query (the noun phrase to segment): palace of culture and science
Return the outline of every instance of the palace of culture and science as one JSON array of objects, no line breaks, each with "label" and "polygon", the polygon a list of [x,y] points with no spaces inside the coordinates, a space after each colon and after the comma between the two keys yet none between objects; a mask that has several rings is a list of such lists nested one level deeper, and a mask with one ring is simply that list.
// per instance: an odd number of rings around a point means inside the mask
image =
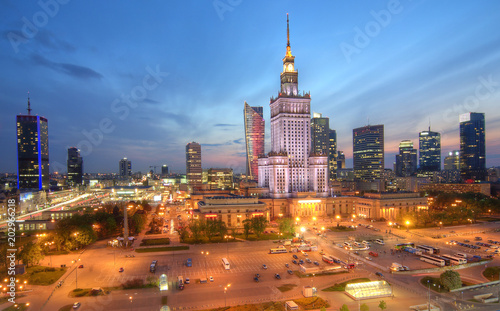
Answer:
[{"label": "palace of culture and science", "polygon": [[277,98],[271,98],[270,102],[271,116],[271,151],[266,156],[258,159],[258,187],[269,189],[269,197],[274,198],[285,198],[296,197],[298,192],[314,192],[316,197],[328,197],[328,156],[324,154],[311,154],[311,141],[310,126],[311,116],[310,103],[311,99],[309,93],[298,94],[298,73],[294,66],[294,57],[291,52],[289,33],[289,24],[287,15],[287,39],[286,54],[283,60],[283,71],[281,75],[281,90]]}]

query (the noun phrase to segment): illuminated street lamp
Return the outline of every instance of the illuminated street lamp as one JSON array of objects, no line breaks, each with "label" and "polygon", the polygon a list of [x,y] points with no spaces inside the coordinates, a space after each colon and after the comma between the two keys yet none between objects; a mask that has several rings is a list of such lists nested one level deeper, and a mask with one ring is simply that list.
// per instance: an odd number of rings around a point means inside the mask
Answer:
[{"label": "illuminated street lamp", "polygon": [[208,277],[207,266],[207,261],[206,257],[210,254],[209,253],[207,250],[206,252],[202,251],[201,254],[205,256],[205,263],[206,277]]},{"label": "illuminated street lamp", "polygon": [[231,285],[232,284],[227,284],[226,288],[225,286],[224,289],[224,293],[225,303],[225,307],[227,307],[226,293],[228,289]]},{"label": "illuminated street lamp", "polygon": [[410,220],[409,222],[408,219],[405,223],[407,227],[407,233],[409,230]]},{"label": "illuminated street lamp", "polygon": [[336,215],[337,223],[337,227],[339,227],[340,219],[340,215]]}]

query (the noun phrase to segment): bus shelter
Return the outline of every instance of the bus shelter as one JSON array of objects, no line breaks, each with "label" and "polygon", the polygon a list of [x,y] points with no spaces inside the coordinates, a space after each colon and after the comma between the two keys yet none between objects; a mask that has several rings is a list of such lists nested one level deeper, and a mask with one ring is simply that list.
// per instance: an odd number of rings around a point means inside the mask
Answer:
[{"label": "bus shelter", "polygon": [[392,287],[385,281],[373,281],[367,282],[355,283],[347,284],[345,288],[345,293],[350,297],[356,300],[368,299],[373,298],[392,296]]}]

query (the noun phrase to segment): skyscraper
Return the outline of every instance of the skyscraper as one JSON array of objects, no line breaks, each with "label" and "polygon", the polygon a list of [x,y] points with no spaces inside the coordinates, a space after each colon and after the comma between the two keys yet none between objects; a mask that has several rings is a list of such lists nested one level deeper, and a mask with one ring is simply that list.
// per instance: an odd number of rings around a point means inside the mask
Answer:
[{"label": "skyscraper", "polygon": [[367,181],[371,181],[383,178],[384,168],[384,125],[368,125],[353,130],[353,165],[355,177],[358,180]]},{"label": "skyscraper", "polygon": [[28,189],[49,190],[49,157],[48,134],[48,122],[46,118],[38,116],[31,115],[30,100],[28,96],[28,115],[16,115],[17,137],[18,173],[18,189]]},{"label": "skyscraper", "polygon": [[469,112],[465,114],[460,115],[460,170],[462,178],[465,180],[471,179],[484,181],[486,177],[485,146],[485,122],[484,113]]},{"label": "skyscraper", "polygon": [[120,160],[119,165],[119,173],[120,177],[127,178],[131,177],[132,173],[131,165],[131,161],[126,158],[124,158]]},{"label": "skyscraper", "polygon": [[201,145],[195,142],[191,142],[186,145],[186,176],[188,185],[192,186],[193,188],[197,187],[201,187],[202,183],[202,176],[201,153]]},{"label": "skyscraper", "polygon": [[345,156],[344,152],[340,150],[340,151],[337,152],[337,169],[344,169],[345,167]]},{"label": "skyscraper", "polygon": [[337,148],[337,138],[336,131],[331,129],[329,129],[329,139],[328,156],[329,178],[330,181],[334,181],[336,178],[336,171],[338,167],[338,162],[337,164],[338,159]]},{"label": "skyscraper", "polygon": [[440,133],[431,131],[429,126],[429,131],[423,131],[419,133],[419,168],[422,173],[436,172],[441,170],[441,144]]},{"label": "skyscraper", "polygon": [[68,173],[68,183],[70,186],[81,185],[83,180],[83,161],[80,155],[80,151],[76,147],[72,147],[68,149],[67,169]]},{"label": "skyscraper", "polygon": [[458,150],[454,150],[454,151],[449,152],[448,156],[445,157],[444,162],[444,169],[447,170],[459,170],[460,166],[460,153]]},{"label": "skyscraper", "polygon": [[320,155],[329,155],[329,118],[321,116],[323,115],[319,113],[313,113],[313,117],[311,120],[311,135],[312,153]]},{"label": "skyscraper", "polygon": [[289,23],[287,14],[287,39],[286,54],[283,60],[283,70],[280,76],[281,84],[281,90],[277,98],[272,97],[270,101],[271,119],[271,151],[266,158],[258,158],[259,167],[258,180],[259,187],[268,188],[270,195],[274,198],[286,198],[291,197],[292,193],[314,191],[319,196],[328,196],[328,155],[317,155],[311,152],[311,130],[310,93],[299,94],[298,87],[298,73],[294,67],[294,57],[291,52],[289,32]]},{"label": "skyscraper", "polygon": [[417,150],[413,148],[413,142],[409,140],[404,140],[400,142],[399,149],[399,154],[396,155],[396,167],[395,172],[396,176],[401,177],[407,177],[411,176],[415,174],[417,170]]},{"label": "skyscraper", "polygon": [[244,106],[245,139],[246,145],[247,160],[246,163],[246,172],[248,179],[257,180],[258,176],[258,157],[264,155],[265,152],[264,148],[265,136],[265,121],[263,117],[263,107],[251,107],[245,101]]},{"label": "skyscraper", "polygon": [[167,177],[169,173],[168,166],[169,165],[164,164],[163,166],[162,164],[161,171],[161,177],[163,178]]}]

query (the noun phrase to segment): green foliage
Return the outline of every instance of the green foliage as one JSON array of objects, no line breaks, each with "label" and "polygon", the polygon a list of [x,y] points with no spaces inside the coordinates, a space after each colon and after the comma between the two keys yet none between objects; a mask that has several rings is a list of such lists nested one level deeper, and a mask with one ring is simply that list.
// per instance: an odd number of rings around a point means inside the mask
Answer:
[{"label": "green foliage", "polygon": [[136,212],[133,216],[128,218],[129,226],[129,231],[131,235],[135,235],[140,233],[145,227],[147,219],[147,218],[146,214]]},{"label": "green foliage", "polygon": [[385,301],[383,300],[381,300],[378,306],[381,310],[383,310],[387,309],[387,305]]},{"label": "green foliage", "polygon": [[347,305],[345,304],[344,304],[340,307],[339,311],[349,311],[349,309]]},{"label": "green foliage", "polygon": [[462,287],[462,283],[461,281],[460,274],[457,272],[453,270],[447,270],[440,275],[440,280],[442,285],[443,285],[450,290],[455,289]]},{"label": "green foliage", "polygon": [[499,280],[500,268],[499,266],[494,266],[496,267],[489,267],[484,270],[483,275],[487,278],[492,281],[497,280]]},{"label": "green foliage", "polygon": [[369,306],[365,303],[363,303],[360,307],[360,311],[369,311]]},{"label": "green foliage", "polygon": [[293,219],[291,218],[282,218],[278,220],[279,227],[279,231],[284,234],[289,235],[294,235],[295,233],[295,223]]},{"label": "green foliage", "polygon": [[42,249],[38,243],[29,242],[24,245],[24,246],[20,253],[19,252],[19,257],[28,268],[31,265],[37,265],[44,257],[43,252],[42,254]]},{"label": "green foliage", "polygon": [[326,307],[322,306],[324,307],[321,307],[320,311],[326,311]]},{"label": "green foliage", "polygon": [[258,238],[264,232],[267,224],[267,220],[263,217],[261,216],[259,217],[255,217],[251,219],[251,226],[252,230],[257,236]]},{"label": "green foliage", "polygon": [[248,219],[247,219],[243,221],[243,227],[245,238],[246,239],[248,239],[249,234],[251,229],[251,221]]},{"label": "green foliage", "polygon": [[189,223],[188,227],[192,234],[192,236],[195,242],[199,242],[202,235],[205,229],[205,223],[203,220],[199,219],[191,219],[190,223]]}]

